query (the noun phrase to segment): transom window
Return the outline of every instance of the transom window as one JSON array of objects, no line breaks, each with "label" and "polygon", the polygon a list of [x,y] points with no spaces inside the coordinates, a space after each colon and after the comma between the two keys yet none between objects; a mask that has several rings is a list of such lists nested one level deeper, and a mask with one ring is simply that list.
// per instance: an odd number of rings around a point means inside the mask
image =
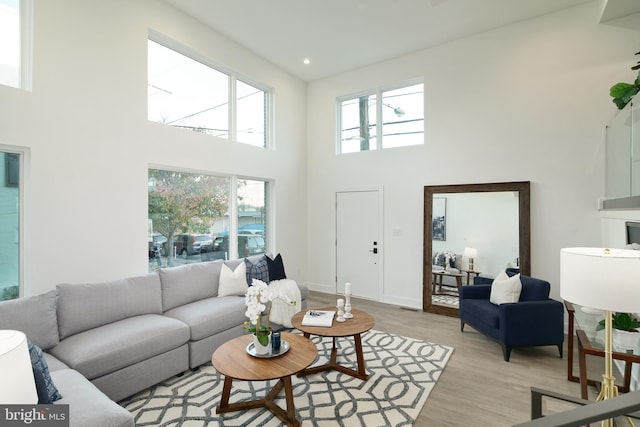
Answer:
[{"label": "transom window", "polygon": [[423,82],[390,90],[378,90],[341,98],[338,99],[339,134],[338,153],[348,153],[424,144],[424,93]]},{"label": "transom window", "polygon": [[270,92],[259,85],[240,78],[234,74],[223,72],[203,62],[169,48],[153,40],[148,41],[148,119],[157,122],[172,126],[191,130],[260,147],[268,147],[270,99]]}]

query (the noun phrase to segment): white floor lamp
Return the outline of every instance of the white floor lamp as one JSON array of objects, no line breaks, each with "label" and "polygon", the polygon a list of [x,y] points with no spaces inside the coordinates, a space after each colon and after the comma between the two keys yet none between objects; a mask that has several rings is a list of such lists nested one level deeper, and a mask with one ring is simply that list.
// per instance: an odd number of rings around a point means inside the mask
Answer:
[{"label": "white floor lamp", "polygon": [[[612,312],[636,313],[640,311],[640,251],[620,249],[592,248],[565,248],[561,250],[560,265],[560,296],[565,300],[579,305],[605,310],[605,371],[602,377],[602,388],[596,400],[610,399],[618,395],[618,389],[614,382],[612,356]],[[613,426],[613,420],[602,420],[602,426]]]}]

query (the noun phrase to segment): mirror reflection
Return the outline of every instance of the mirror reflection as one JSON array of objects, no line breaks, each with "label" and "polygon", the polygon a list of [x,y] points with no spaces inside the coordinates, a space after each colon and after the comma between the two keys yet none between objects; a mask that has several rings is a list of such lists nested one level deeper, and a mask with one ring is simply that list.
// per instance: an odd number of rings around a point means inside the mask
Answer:
[{"label": "mirror reflection", "polygon": [[527,275],[529,268],[529,183],[478,184],[454,186],[439,186],[425,187],[425,237],[423,306],[425,310],[457,315],[458,301],[458,288],[472,283],[475,276],[493,277],[507,268],[520,269],[522,257]]}]

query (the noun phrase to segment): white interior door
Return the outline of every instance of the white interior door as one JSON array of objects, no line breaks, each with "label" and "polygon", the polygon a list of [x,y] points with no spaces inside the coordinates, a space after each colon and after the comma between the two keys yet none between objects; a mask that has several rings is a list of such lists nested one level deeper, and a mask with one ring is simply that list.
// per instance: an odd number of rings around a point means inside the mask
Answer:
[{"label": "white interior door", "polygon": [[382,254],[380,237],[381,233],[381,192],[378,190],[346,191],[336,193],[336,293],[344,293],[344,283],[350,282],[352,286],[352,294],[355,296],[380,301],[382,296]]}]

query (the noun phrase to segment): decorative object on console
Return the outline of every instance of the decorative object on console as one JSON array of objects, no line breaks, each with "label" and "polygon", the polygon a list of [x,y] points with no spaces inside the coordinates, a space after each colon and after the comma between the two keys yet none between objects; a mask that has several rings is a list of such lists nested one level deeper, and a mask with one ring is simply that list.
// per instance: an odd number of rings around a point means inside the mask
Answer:
[{"label": "decorative object on console", "polygon": [[[618,389],[614,382],[612,362],[612,312],[635,312],[640,311],[640,288],[637,282],[640,275],[640,252],[631,250],[600,248],[563,248],[560,255],[560,291],[563,299],[576,304],[605,310],[605,371],[603,375],[601,390],[596,400],[610,399],[618,395]],[[601,421],[603,426],[612,426],[614,421],[610,419]]]},{"label": "decorative object on console", "polygon": [[464,253],[465,256],[468,257],[468,270],[472,272],[474,271],[474,258],[477,258],[478,252],[476,248],[470,247],[466,247]]},{"label": "decorative object on console", "polygon": [[[614,344],[627,350],[637,348],[639,336],[638,329],[640,326],[640,322],[636,316],[631,313],[612,313],[612,320],[613,334],[612,338]],[[605,329],[605,320],[603,318],[596,327],[597,332],[598,331]]]},{"label": "decorative object on console", "polygon": [[[247,308],[245,314],[250,320],[244,323],[245,330],[253,334],[255,350],[257,355],[269,353],[270,336],[272,331],[270,325],[269,314],[270,316],[271,302],[276,298],[280,299],[292,305],[296,303],[284,295],[277,295],[270,291],[267,284],[257,279],[253,279],[252,286],[246,290],[245,301]],[[261,324],[262,318],[262,314],[267,309],[267,325]],[[240,266],[245,265],[242,262]]]},{"label": "decorative object on console", "polygon": [[2,380],[0,383],[0,404],[36,404],[38,400],[33,370],[28,349],[27,340],[25,334],[19,331],[11,330],[0,330],[0,373]]}]

